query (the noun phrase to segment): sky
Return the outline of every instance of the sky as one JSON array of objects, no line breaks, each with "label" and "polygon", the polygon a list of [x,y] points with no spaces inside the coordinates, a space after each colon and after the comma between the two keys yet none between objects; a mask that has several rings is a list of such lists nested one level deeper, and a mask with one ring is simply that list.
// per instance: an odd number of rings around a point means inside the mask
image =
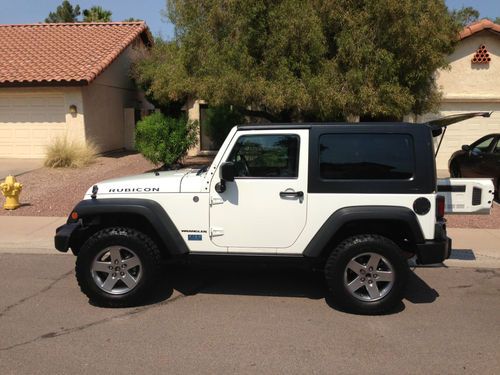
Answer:
[{"label": "sky", "polygon": [[[69,0],[74,5],[79,4],[82,10],[90,7],[94,5],[99,5],[106,9],[111,10],[113,14],[112,17],[113,21],[119,21],[132,17],[145,20],[153,34],[168,39],[173,38],[173,27],[165,18],[161,13],[165,8],[166,0]],[[43,21],[51,11],[55,10],[62,0],[0,0],[0,24],[25,23],[34,23]],[[488,17],[493,18],[500,17],[500,0],[445,0],[448,7],[454,9],[458,9],[464,6],[472,6],[481,12],[481,17]]]}]

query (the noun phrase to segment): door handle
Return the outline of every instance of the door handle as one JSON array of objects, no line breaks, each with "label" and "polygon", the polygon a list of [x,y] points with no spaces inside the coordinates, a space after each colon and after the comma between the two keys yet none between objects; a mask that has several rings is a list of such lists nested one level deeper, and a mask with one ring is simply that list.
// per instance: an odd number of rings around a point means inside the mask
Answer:
[{"label": "door handle", "polygon": [[284,198],[287,197],[295,197],[302,198],[304,195],[305,194],[301,191],[293,192],[295,191],[283,191],[279,193],[280,197]]}]

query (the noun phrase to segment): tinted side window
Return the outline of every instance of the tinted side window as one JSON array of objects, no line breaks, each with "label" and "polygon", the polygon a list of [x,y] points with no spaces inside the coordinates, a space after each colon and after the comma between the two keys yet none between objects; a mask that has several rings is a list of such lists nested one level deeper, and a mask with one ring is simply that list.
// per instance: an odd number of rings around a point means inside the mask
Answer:
[{"label": "tinted side window", "polygon": [[475,145],[473,145],[473,150],[482,152],[486,152],[489,148],[494,138],[493,137],[489,137],[479,143]]},{"label": "tinted side window", "polygon": [[413,141],[412,136],[405,134],[325,134],[320,137],[320,175],[322,179],[353,179],[357,180],[368,179],[386,180],[391,179],[409,179],[413,176],[415,163]]},{"label": "tinted side window", "polygon": [[500,137],[497,141],[497,144],[494,150],[495,155],[496,154],[500,154]]},{"label": "tinted side window", "polygon": [[298,174],[299,146],[299,137],[296,135],[248,135],[239,137],[227,161],[232,161],[235,165],[236,173],[235,177],[274,178],[296,178]]}]

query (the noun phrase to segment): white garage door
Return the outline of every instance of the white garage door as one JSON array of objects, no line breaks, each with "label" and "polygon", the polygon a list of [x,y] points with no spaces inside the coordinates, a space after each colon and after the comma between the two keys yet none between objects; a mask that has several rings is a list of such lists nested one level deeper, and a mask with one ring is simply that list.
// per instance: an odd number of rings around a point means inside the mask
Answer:
[{"label": "white garage door", "polygon": [[[439,115],[432,115],[432,118],[437,118],[449,115],[461,113],[483,111],[495,111],[490,118],[485,118],[479,117],[451,125],[447,130],[437,158],[437,169],[448,169],[448,160],[454,152],[461,149],[462,145],[471,143],[483,136],[492,133],[500,133],[500,103],[467,103],[451,102],[442,104],[440,110]],[[430,119],[431,116],[426,116],[418,121]]]},{"label": "white garage door", "polygon": [[66,131],[66,121],[65,116],[66,110],[64,96],[62,95],[41,93],[39,94],[4,94],[0,95],[0,157],[35,158],[44,157],[45,153],[46,147],[55,137],[64,136]]}]

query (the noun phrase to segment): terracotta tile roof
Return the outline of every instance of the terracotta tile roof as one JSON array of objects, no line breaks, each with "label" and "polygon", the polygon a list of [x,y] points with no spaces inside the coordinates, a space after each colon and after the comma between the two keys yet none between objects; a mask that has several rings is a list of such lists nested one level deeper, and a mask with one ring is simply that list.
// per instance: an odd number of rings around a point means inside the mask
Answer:
[{"label": "terracotta tile roof", "polygon": [[116,59],[124,49],[140,36],[145,44],[152,44],[152,38],[147,27],[144,22],[111,22],[109,23],[66,23],[18,25],[0,25],[0,85],[4,85],[77,84],[86,84],[92,81]]},{"label": "terracotta tile roof", "polygon": [[484,30],[487,30],[498,33],[500,34],[500,25],[493,22],[487,19],[483,19],[479,21],[465,27],[459,34],[459,39],[462,40]]}]

